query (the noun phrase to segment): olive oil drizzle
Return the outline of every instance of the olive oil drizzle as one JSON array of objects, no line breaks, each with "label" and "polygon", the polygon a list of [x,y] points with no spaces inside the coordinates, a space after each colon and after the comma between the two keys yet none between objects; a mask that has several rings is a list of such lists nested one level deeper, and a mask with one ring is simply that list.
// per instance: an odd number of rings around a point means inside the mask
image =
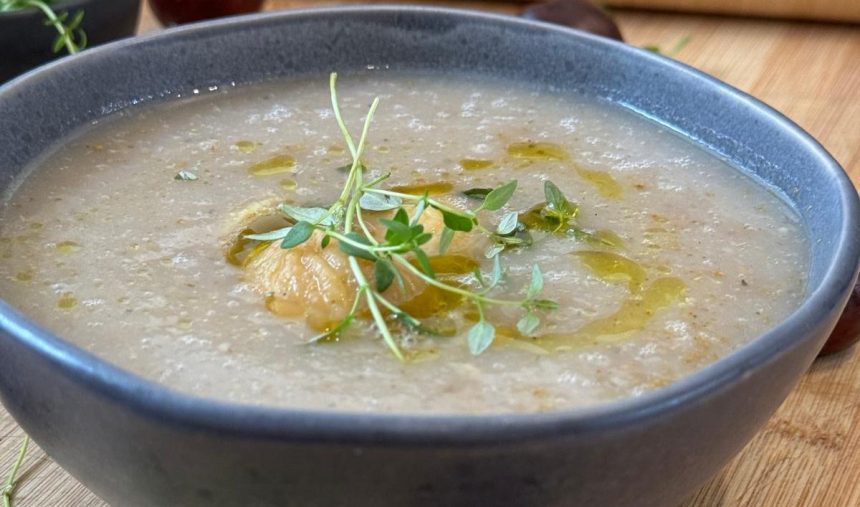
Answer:
[{"label": "olive oil drizzle", "polygon": [[569,153],[560,145],[555,143],[545,142],[519,142],[508,145],[507,150],[507,154],[513,158],[531,160],[551,160],[564,161],[569,159]]},{"label": "olive oil drizzle", "polygon": [[623,195],[623,188],[608,171],[590,170],[578,167],[576,170],[578,175],[594,186],[600,195],[606,198],[616,200],[620,199]]},{"label": "olive oil drizzle", "polygon": [[248,154],[253,153],[258,148],[258,143],[248,140],[240,140],[235,143],[236,148],[243,153]]},{"label": "olive oil drizzle", "polygon": [[420,196],[425,194],[431,196],[441,195],[450,193],[454,189],[454,185],[449,181],[438,181],[440,182],[420,183],[395,186],[389,189],[394,192]]},{"label": "olive oil drizzle", "polygon": [[248,169],[248,173],[252,176],[261,177],[275,175],[292,172],[296,162],[293,156],[281,154],[269,158],[251,165]]},{"label": "olive oil drizzle", "polygon": [[578,251],[571,254],[600,279],[610,282],[627,282],[629,293],[616,311],[609,315],[587,323],[573,333],[552,333],[537,337],[536,344],[552,348],[589,345],[597,343],[612,343],[624,340],[630,333],[643,330],[657,313],[683,300],[687,287],[684,281],[677,277],[662,276],[645,285],[647,270],[638,263],[628,258],[615,253],[602,251]]},{"label": "olive oil drizzle", "polygon": [[494,167],[496,164],[492,160],[482,159],[467,159],[469,158],[460,160],[459,164],[462,169],[469,171],[475,171],[487,169]]},{"label": "olive oil drizzle", "polygon": [[632,292],[622,303],[619,309],[614,313],[606,317],[591,322],[579,329],[576,333],[579,337],[600,342],[613,342],[623,338],[625,333],[642,330],[659,311],[669,307],[681,300],[686,289],[686,284],[678,277],[663,277],[655,280],[641,291]]},{"label": "olive oil drizzle", "polygon": [[647,275],[646,270],[638,263],[622,255],[611,252],[586,250],[574,252],[571,255],[577,258],[597,276],[604,280],[611,281],[627,281],[630,292],[638,292],[645,280]]}]

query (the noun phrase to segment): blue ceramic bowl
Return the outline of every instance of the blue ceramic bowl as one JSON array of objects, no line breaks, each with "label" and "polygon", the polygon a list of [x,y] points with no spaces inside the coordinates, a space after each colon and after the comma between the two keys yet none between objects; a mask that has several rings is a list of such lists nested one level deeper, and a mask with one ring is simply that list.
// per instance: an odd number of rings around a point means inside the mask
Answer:
[{"label": "blue ceramic bowl", "polygon": [[[53,42],[57,35],[54,26],[45,26],[45,17],[42,12],[34,8],[25,9],[0,13],[0,83],[50,60],[60,57],[65,54],[65,49],[56,54],[52,50]],[[141,6],[141,0],[63,0],[55,3],[53,7],[58,14],[69,12],[70,17],[80,10],[85,12],[81,28],[86,32],[89,46],[93,46],[124,37],[132,36],[135,32]]]},{"label": "blue ceramic bowl", "polygon": [[[813,360],[842,309],[858,269],[858,195],[845,174],[821,146],[787,119],[754,99],[688,67],[638,49],[566,29],[509,17],[460,11],[407,7],[361,7],[266,14],[190,26],[95,49],[21,77],[0,89],[0,188],[7,187],[27,164],[78,127],[121,108],[198,88],[308,74],[321,76],[335,69],[345,74],[372,66],[397,70],[466,71],[521,80],[608,99],[640,112],[710,150],[784,194],[798,211],[812,238],[808,295],[801,307],[769,332],[721,360],[669,386],[642,396],[585,409],[526,415],[479,416],[423,416],[334,413],[236,405],[187,396],[143,380],[90,355],[42,329],[5,304],[0,304],[0,396],[15,418],[54,459],[106,501],[123,506],[249,505],[254,506],[476,506],[674,506],[719,470],[762,426]],[[67,82],[89,83],[69,88]]]}]

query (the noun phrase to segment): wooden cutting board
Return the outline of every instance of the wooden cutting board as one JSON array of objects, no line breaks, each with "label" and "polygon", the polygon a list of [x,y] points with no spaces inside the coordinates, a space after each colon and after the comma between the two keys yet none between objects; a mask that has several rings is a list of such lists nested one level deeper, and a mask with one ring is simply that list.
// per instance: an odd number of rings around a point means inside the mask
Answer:
[{"label": "wooden cutting board", "polygon": [[659,9],[669,11],[681,11],[738,15],[748,15],[800,19],[814,19],[847,22],[860,22],[860,0],[604,0],[603,4],[613,7],[631,7],[653,9]]},{"label": "wooden cutting board", "polygon": [[[668,48],[683,36],[690,35],[690,42],[676,58],[714,75],[762,99],[788,115],[819,139],[849,172],[856,185],[860,179],[860,29],[852,26],[620,11],[615,14],[628,41],[636,45],[656,44]],[[690,500],[684,507],[847,507],[860,506],[860,392],[860,347],[845,353],[816,362],[768,424],[736,458]],[[68,475],[35,447],[28,456],[16,501],[17,507],[104,507],[104,503]],[[22,432],[0,407],[0,481],[4,480],[21,440]],[[512,13],[522,8],[520,3],[468,3],[473,7]],[[270,1],[269,8],[318,5],[307,0]],[[141,24],[141,32],[157,29],[154,20],[146,12]],[[451,0],[450,4],[462,6],[464,2]]]}]

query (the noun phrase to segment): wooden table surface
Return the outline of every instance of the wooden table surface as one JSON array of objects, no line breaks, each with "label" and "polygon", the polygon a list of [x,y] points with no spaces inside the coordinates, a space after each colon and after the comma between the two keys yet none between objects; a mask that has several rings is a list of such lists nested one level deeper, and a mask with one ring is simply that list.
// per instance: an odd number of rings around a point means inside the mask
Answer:
[{"label": "wooden table surface", "polygon": [[[684,35],[690,35],[690,43],[675,57],[758,97],[793,119],[820,141],[849,172],[855,184],[860,182],[860,25],[821,24],[709,16],[658,14],[635,11],[618,11],[614,14],[628,42],[638,45],[657,44],[667,48]],[[836,356],[817,361],[769,423],[739,455],[688,502],[684,507],[785,506],[860,507],[860,347]],[[27,457],[15,502],[18,507],[46,507],[60,506],[93,507],[105,505],[34,446]],[[4,480],[24,434],[0,406],[0,481]],[[521,4],[473,2],[470,6],[512,13],[519,11]],[[270,9],[312,4],[306,0],[269,1]],[[145,11],[141,21],[141,33],[158,28],[150,14]]]}]

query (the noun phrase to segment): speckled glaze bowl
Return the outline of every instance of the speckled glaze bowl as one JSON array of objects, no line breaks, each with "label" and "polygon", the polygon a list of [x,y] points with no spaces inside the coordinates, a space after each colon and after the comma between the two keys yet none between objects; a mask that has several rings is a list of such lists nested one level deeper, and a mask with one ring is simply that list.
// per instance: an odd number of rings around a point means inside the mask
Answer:
[{"label": "speckled glaze bowl", "polygon": [[[99,48],[35,71],[0,88],[0,187],[7,189],[26,165],[78,127],[121,108],[191,90],[307,74],[322,76],[335,69],[344,74],[368,68],[479,72],[601,97],[634,109],[714,152],[786,196],[800,214],[812,238],[809,295],[799,309],[765,335],[693,375],[643,396],[586,409],[527,415],[477,416],[424,416],[333,413],[235,405],[178,394],[116,368],[50,334],[7,305],[0,303],[0,394],[5,407],[48,454],[100,496],[116,506],[246,505],[251,506],[674,506],[720,469],[752,436],[779,405],[814,358],[839,315],[858,271],[858,197],[841,168],[815,141],[788,120],[752,98],[690,68],[639,49],[561,28],[503,16],[437,9],[398,7],[358,7],[258,15],[191,26]],[[69,88],[67,82],[89,83]]]},{"label": "speckled glaze bowl", "polygon": [[[52,26],[45,26],[45,16],[40,10],[31,8],[0,13],[0,83],[1,83],[38,65],[66,54],[64,49],[57,54],[52,51],[53,42],[57,35],[56,29]],[[54,10],[59,14],[66,12],[71,16],[80,10],[85,12],[81,28],[86,32],[89,46],[94,46],[134,34],[136,28],[141,6],[141,0],[60,0],[53,5]]]}]

